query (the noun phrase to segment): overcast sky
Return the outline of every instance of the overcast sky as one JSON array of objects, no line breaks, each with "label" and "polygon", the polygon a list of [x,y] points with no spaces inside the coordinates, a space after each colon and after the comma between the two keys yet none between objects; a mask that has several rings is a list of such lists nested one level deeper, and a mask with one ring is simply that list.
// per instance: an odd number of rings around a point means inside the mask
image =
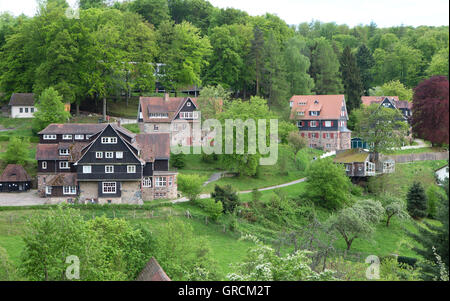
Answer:
[{"label": "overcast sky", "polygon": [[[208,0],[215,6],[223,8],[230,7],[237,8],[246,11],[251,15],[260,15],[269,12],[277,15],[283,19],[289,24],[296,24],[318,20],[325,22],[334,22],[351,26],[362,24],[369,24],[372,20],[380,27],[397,26],[402,24],[416,26],[422,25],[437,26],[449,24],[449,0],[443,0],[327,0]],[[0,0],[0,12],[8,11],[14,15],[25,14],[31,16],[36,13],[36,0]],[[76,0],[67,0],[73,6]]]}]

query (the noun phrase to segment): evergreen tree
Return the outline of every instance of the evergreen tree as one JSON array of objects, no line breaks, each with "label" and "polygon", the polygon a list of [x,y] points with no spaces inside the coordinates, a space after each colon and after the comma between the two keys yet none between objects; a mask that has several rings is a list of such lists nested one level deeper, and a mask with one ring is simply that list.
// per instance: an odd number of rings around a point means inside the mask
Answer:
[{"label": "evergreen tree", "polygon": [[307,48],[306,41],[299,37],[300,36],[296,36],[288,40],[284,52],[284,58],[286,63],[287,81],[289,85],[290,95],[306,95],[311,94],[311,91],[314,87],[314,81],[307,72],[310,67],[310,60],[305,54]]},{"label": "evergreen tree", "polygon": [[315,82],[315,89],[316,94],[337,94],[341,93],[343,89],[339,71],[339,61],[332,47],[328,41],[323,38],[319,38],[316,42],[316,46],[312,53],[311,67]]},{"label": "evergreen tree", "polygon": [[372,83],[373,77],[371,69],[375,63],[371,52],[369,48],[363,43],[358,49],[356,56],[357,64],[359,68],[362,83],[365,96],[370,94],[368,94]]},{"label": "evergreen tree", "polygon": [[424,190],[422,186],[419,182],[415,182],[410,188],[407,195],[407,210],[411,216],[411,217],[416,218],[424,218],[427,214],[427,198]]},{"label": "evergreen tree", "polygon": [[262,75],[263,67],[263,59],[264,43],[264,39],[263,34],[260,28],[257,26],[253,29],[254,37],[251,43],[251,51],[250,56],[253,67],[254,68],[255,76],[256,89],[255,94],[259,96],[260,90],[260,83]]},{"label": "evergreen tree", "polygon": [[[421,247],[415,247],[413,250],[418,254],[422,256],[425,260],[424,262],[419,262],[424,280],[435,280],[441,278],[441,268],[436,257],[436,254],[440,256],[442,261],[446,268],[447,273],[449,270],[449,189],[449,183],[447,178],[443,185],[446,191],[446,196],[440,205],[438,216],[437,218],[441,223],[439,226],[428,223],[424,220],[425,227],[418,225],[416,227],[417,233],[410,232],[409,235],[419,243]],[[435,253],[433,249],[433,248],[435,248]]]},{"label": "evergreen tree", "polygon": [[211,193],[211,197],[214,198],[216,202],[222,202],[223,206],[224,213],[233,213],[234,209],[239,205],[239,198],[236,192],[232,187],[231,185],[227,185],[222,187],[217,185],[215,185],[214,192]]},{"label": "evergreen tree", "polygon": [[355,56],[351,53],[351,49],[347,46],[344,50],[341,59],[341,70],[342,78],[344,86],[347,103],[347,108],[349,112],[360,107],[361,103],[361,96],[363,93],[363,87],[358,66],[356,60]]},{"label": "evergreen tree", "polygon": [[180,168],[180,169],[184,167],[185,165],[185,155],[182,153],[178,153],[180,154],[171,154],[170,161],[171,166],[176,168]]}]

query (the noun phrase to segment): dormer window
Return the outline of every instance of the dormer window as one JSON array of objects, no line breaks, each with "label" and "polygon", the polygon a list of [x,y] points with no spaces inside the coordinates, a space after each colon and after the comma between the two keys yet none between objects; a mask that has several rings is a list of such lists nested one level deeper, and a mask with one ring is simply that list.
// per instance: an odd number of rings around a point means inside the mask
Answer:
[{"label": "dormer window", "polygon": [[72,139],[72,135],[65,135],[67,134],[63,135],[62,139],[65,140],[71,140]]},{"label": "dormer window", "polygon": [[314,104],[319,104],[319,102],[320,101],[316,100],[315,99]]},{"label": "dormer window", "polygon": [[59,151],[59,155],[62,156],[68,156],[70,154],[69,149],[60,149]]},{"label": "dormer window", "polygon": [[117,142],[117,137],[102,137],[101,142],[103,144],[116,144]]},{"label": "dormer window", "polygon": [[168,118],[168,113],[149,113],[149,118]]},{"label": "dormer window", "polygon": [[318,111],[310,111],[310,116],[319,116],[320,112]]}]

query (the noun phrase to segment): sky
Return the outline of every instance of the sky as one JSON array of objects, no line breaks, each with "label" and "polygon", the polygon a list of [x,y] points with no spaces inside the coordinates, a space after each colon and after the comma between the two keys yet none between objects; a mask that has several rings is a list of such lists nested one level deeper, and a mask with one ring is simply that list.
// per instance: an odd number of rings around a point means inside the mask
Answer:
[{"label": "sky", "polygon": [[[291,25],[314,20],[325,22],[335,22],[339,24],[346,24],[352,27],[359,24],[368,24],[372,21],[376,23],[378,27],[384,27],[404,25],[409,26],[416,26],[425,25],[432,26],[449,25],[449,0],[443,0],[327,0],[209,0],[214,6],[222,8],[231,7],[243,10],[252,15],[261,15],[267,12],[277,15]],[[36,11],[36,0],[0,0],[0,12],[8,11],[16,16],[22,13],[32,17]],[[71,6],[75,6],[76,0],[67,0]]]}]

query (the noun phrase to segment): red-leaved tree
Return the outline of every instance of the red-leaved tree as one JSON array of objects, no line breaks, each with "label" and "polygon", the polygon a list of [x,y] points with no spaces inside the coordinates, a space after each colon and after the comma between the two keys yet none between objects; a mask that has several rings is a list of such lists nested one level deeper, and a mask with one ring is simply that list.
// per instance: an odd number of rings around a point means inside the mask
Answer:
[{"label": "red-leaved tree", "polygon": [[423,81],[414,89],[413,103],[412,124],[413,133],[418,137],[430,141],[433,145],[440,144],[449,144],[449,82],[446,76],[435,76]]}]

